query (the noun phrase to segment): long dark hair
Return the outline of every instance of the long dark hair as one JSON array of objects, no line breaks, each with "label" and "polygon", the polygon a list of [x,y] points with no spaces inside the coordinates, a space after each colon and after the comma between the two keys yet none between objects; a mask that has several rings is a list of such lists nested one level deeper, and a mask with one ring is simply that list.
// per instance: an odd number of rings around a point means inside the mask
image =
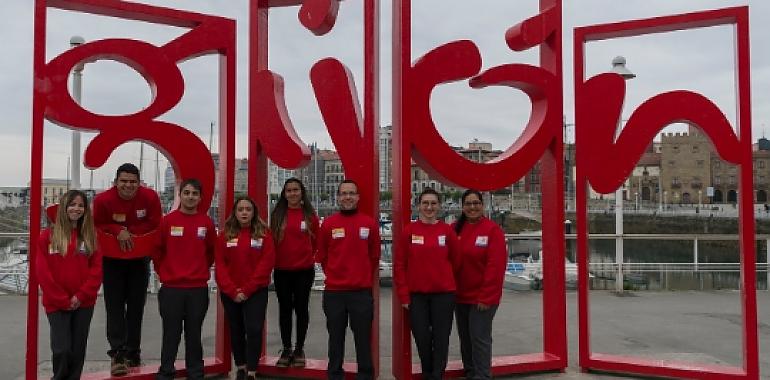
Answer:
[{"label": "long dark hair", "polygon": [[288,209],[288,201],[285,194],[286,186],[290,183],[295,183],[299,185],[301,193],[301,201],[300,203],[304,219],[307,226],[307,230],[312,239],[314,233],[310,227],[312,220],[316,213],[310,200],[305,187],[300,179],[292,177],[285,181],[278,200],[270,215],[270,228],[275,242],[278,243],[282,240],[286,224]]},{"label": "long dark hair", "polygon": [[[475,194],[483,204],[483,197],[480,191],[473,189],[468,189],[461,195],[461,206],[464,205],[466,198],[471,195]],[[467,216],[462,211],[455,225],[455,232],[459,235],[463,227],[467,220]]]},{"label": "long dark hair", "polygon": [[259,216],[257,205],[249,196],[240,195],[235,197],[235,199],[229,216],[225,223],[224,234],[227,241],[238,236],[240,232],[241,226],[236,216],[237,206],[240,201],[246,201],[250,203],[253,209],[253,214],[250,221],[251,237],[256,239],[264,237],[267,231],[267,225]]}]

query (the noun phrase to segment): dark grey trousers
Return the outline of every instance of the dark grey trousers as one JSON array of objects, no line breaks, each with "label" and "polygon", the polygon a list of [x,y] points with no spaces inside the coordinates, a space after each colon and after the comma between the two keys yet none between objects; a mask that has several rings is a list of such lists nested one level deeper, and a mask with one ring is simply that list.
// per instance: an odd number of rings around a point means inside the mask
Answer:
[{"label": "dark grey trousers", "polygon": [[50,342],[52,353],[53,375],[52,380],[75,380],[80,379],[85,359],[89,330],[94,308],[88,307],[69,311],[58,311],[47,314],[50,326]]},{"label": "dark grey trousers", "polygon": [[371,331],[373,319],[373,299],[371,290],[345,291],[327,291],[323,293],[322,306],[327,319],[327,328],[329,336],[328,347],[328,364],[327,371],[329,380],[342,380],[344,376],[343,364],[344,360],[346,328],[349,322],[353,335],[358,369],[355,380],[373,380],[373,363],[371,347]]},{"label": "dark grey trousers", "polygon": [[456,316],[458,332],[461,349],[461,355],[466,378],[470,380],[479,379],[491,379],[492,337],[492,324],[498,305],[493,305],[487,310],[479,310],[476,304],[460,304],[458,303],[456,307]]},{"label": "dark grey trousers", "polygon": [[170,380],[174,378],[176,372],[174,366],[182,334],[184,331],[185,347],[185,364],[187,372],[187,379],[194,380],[203,380],[204,376],[203,348],[201,338],[202,326],[209,304],[208,288],[173,288],[162,286],[158,294],[159,309],[162,321],[162,340],[160,368],[155,378],[159,380]]},{"label": "dark grey trousers", "polygon": [[448,360],[449,337],[452,329],[453,312],[455,305],[455,293],[411,293],[410,298],[409,313],[412,333],[414,338],[421,364],[423,379],[430,380],[442,380]]}]

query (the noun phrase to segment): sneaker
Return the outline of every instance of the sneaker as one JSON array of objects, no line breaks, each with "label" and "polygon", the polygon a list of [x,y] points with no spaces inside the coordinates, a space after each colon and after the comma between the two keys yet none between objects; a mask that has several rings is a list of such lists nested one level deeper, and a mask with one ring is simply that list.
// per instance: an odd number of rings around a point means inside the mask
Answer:
[{"label": "sneaker", "polygon": [[246,379],[247,380],[256,380],[256,379],[255,375],[248,375]]},{"label": "sneaker", "polygon": [[292,357],[292,367],[297,367],[304,368],[306,362],[305,357],[304,350],[300,348],[298,348],[294,350]]},{"label": "sneaker", "polygon": [[124,376],[128,374],[128,369],[125,363],[123,356],[119,354],[112,357],[111,362],[110,372],[111,376],[116,377]]},{"label": "sneaker", "polygon": [[287,367],[291,364],[292,360],[292,351],[290,347],[284,347],[281,352],[281,354],[277,362],[276,363],[276,367],[280,367],[283,368]]},{"label": "sneaker", "polygon": [[137,352],[130,352],[125,355],[125,357],[124,362],[126,366],[130,368],[133,367],[140,367],[141,365],[141,358],[139,353]]},{"label": "sneaker", "polygon": [[241,368],[242,369],[238,369],[236,373],[236,377],[235,380],[246,380],[246,370]]}]

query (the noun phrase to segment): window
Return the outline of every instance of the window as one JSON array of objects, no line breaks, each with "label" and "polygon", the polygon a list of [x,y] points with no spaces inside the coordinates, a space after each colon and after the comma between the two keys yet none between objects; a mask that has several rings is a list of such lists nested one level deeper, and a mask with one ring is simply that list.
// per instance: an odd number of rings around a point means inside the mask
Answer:
[{"label": "window", "polygon": [[721,164],[720,161],[716,160],[718,161],[714,161],[713,166],[716,169],[720,168]]},{"label": "window", "polygon": [[697,160],[696,165],[697,163],[697,167],[702,168],[704,165],[704,160]]},{"label": "window", "polygon": [[673,177],[672,178],[672,185],[678,185],[679,183],[679,178],[675,176]]},{"label": "window", "polygon": [[697,145],[693,145],[692,148],[692,153],[698,153],[699,151],[699,146]]},{"label": "window", "polygon": [[676,145],[672,147],[673,153],[675,153],[675,154],[679,153],[679,146]]},{"label": "window", "polygon": [[729,178],[729,183],[731,184],[735,184],[736,182],[736,177],[735,175],[731,175]]},{"label": "window", "polygon": [[759,169],[765,168],[765,161],[763,160],[759,160],[757,165]]},{"label": "window", "polygon": [[675,166],[675,161],[671,160],[669,162],[668,160],[668,165],[672,167]]}]

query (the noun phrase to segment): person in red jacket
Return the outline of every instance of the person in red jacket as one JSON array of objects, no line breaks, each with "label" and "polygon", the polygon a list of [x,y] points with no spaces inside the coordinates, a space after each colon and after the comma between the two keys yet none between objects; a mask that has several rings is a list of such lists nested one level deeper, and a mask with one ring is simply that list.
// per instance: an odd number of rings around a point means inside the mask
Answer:
[{"label": "person in red jacket", "polygon": [[448,360],[449,337],[452,329],[452,318],[455,305],[455,284],[454,271],[458,263],[458,243],[456,235],[449,225],[437,219],[441,207],[439,194],[433,188],[427,188],[418,196],[418,220],[408,225],[403,231],[400,254],[395,255],[394,266],[394,278],[397,295],[403,307],[408,310],[411,327],[421,364],[423,378],[438,380],[442,379]]},{"label": "person in red jacket", "polygon": [[39,235],[36,259],[36,274],[43,294],[42,301],[50,326],[50,343],[52,351],[53,375],[52,379],[59,380],[80,379],[85,359],[89,330],[98,291],[102,281],[102,258],[96,243],[96,234],[86,194],[78,190],[70,190],[61,197],[54,224]]},{"label": "person in red jacket", "polygon": [[202,188],[200,182],[195,179],[186,179],[179,185],[180,205],[178,209],[166,215],[161,222],[160,233],[160,248],[153,257],[155,270],[162,285],[158,293],[159,310],[162,320],[162,336],[161,361],[156,380],[173,380],[176,371],[174,365],[182,332],[185,336],[185,362],[188,380],[203,380],[203,352],[201,338],[202,325],[209,305],[208,284],[210,277],[210,268],[213,263],[216,241],[216,233],[212,220],[204,213],[198,211]]},{"label": "person in red jacket", "polygon": [[462,206],[462,214],[453,226],[460,239],[460,270],[456,273],[457,291],[456,320],[461,349],[461,355],[466,379],[491,379],[491,368],[492,322],[502,295],[502,289],[507,261],[507,252],[504,233],[498,225],[483,215],[484,204],[482,195],[478,190],[469,189],[464,192],[461,198]]},{"label": "person in red jacket", "polygon": [[326,218],[320,227],[317,255],[316,259],[322,266],[326,278],[322,302],[322,306],[327,319],[327,330],[329,335],[327,377],[332,380],[342,380],[344,376],[343,364],[346,329],[349,322],[354,337],[357,365],[356,379],[361,380],[373,379],[374,370],[371,347],[371,335],[374,309],[372,289],[379,266],[380,248],[379,226],[371,217],[358,212],[357,206],[359,201],[358,186],[353,180],[345,179],[338,187],[337,194],[340,211]]},{"label": "person in red jacket", "polygon": [[106,313],[106,333],[110,349],[107,354],[112,358],[111,373],[114,377],[128,374],[127,367],[138,367],[141,362],[140,354],[141,330],[149,276],[149,260],[150,250],[135,246],[137,238],[157,230],[162,214],[159,198],[153,190],[140,186],[140,172],[134,164],[126,163],[118,167],[113,187],[97,195],[93,202],[93,215],[96,228],[109,239],[116,239],[118,244],[104,244],[103,252],[104,289],[103,293]]},{"label": "person in red jacket", "polygon": [[[273,238],[276,243],[276,264],[274,275],[276,295],[279,303],[279,323],[283,349],[275,366],[281,367],[305,367],[304,345],[309,323],[309,304],[311,288],[315,277],[314,256],[319,229],[319,221],[303,184],[298,178],[289,178],[285,182],[279,199],[271,214],[270,223]],[[292,352],[292,314],[296,312],[296,344]]]},{"label": "person in red jacket", "polygon": [[268,301],[267,290],[275,262],[275,251],[273,241],[266,224],[259,216],[257,206],[251,198],[244,196],[236,197],[231,213],[221,233],[216,253],[215,266],[216,281],[220,291],[220,296],[230,328],[231,347],[237,369],[236,380],[254,380],[258,362],[261,355],[263,329]]}]

